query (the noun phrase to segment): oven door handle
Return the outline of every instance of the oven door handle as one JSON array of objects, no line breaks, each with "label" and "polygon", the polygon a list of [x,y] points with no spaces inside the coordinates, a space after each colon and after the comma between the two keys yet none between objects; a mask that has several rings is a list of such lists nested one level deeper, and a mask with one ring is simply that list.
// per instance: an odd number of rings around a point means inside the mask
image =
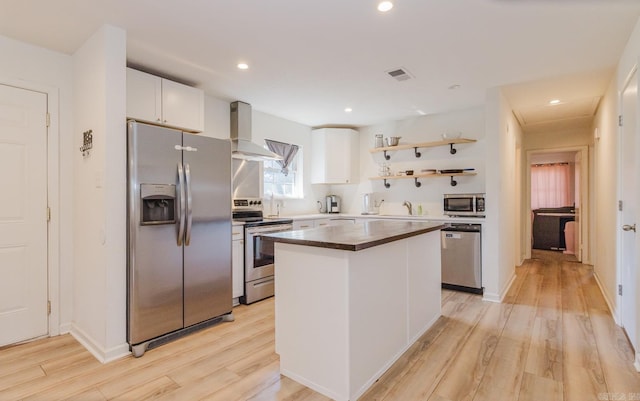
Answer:
[{"label": "oven door handle", "polygon": [[247,228],[246,230],[247,234],[254,236],[262,235],[265,234],[278,232],[289,231],[293,229],[292,225],[286,225],[282,226],[278,226],[264,227],[257,229],[253,230],[252,228]]}]

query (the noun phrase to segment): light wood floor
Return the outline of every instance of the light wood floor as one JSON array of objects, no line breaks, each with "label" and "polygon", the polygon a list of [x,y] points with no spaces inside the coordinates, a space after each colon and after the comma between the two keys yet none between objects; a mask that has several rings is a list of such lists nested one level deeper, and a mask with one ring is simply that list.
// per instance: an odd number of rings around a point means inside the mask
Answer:
[{"label": "light wood floor", "polygon": [[[633,355],[623,332],[614,323],[594,279],[590,267],[569,261],[555,253],[537,253],[533,255],[544,258],[530,260],[517,269],[517,278],[504,303],[485,303],[476,295],[443,291],[443,316],[360,400],[497,401],[598,400],[640,400],[640,375],[633,368]],[[235,308],[236,322],[224,323],[147,352],[142,358],[128,357],[102,366],[70,336],[66,335],[0,349],[0,400],[141,400],[145,399],[178,400],[326,400],[328,399],[278,374],[278,357],[274,352],[274,304],[272,299],[248,306]]]}]

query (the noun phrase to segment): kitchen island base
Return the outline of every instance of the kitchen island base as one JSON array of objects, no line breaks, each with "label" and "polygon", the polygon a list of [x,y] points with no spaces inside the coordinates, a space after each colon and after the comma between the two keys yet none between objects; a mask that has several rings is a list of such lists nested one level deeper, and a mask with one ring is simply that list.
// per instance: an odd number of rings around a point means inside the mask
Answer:
[{"label": "kitchen island base", "polygon": [[334,249],[276,242],[276,273],[276,351],[280,356],[280,370],[282,374],[337,401],[356,400],[423,334],[428,330],[441,314],[440,277],[440,232],[437,230],[357,251]]}]

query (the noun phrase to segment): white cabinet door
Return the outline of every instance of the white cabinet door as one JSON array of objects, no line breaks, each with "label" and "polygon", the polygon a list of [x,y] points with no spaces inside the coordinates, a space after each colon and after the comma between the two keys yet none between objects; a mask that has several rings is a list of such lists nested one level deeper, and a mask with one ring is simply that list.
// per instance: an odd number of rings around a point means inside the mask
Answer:
[{"label": "white cabinet door", "polygon": [[294,220],[293,223],[293,230],[301,230],[305,229],[314,228],[315,224],[314,225],[314,220]]},{"label": "white cabinet door", "polygon": [[330,219],[326,218],[324,219],[319,219],[315,220],[315,227],[325,227],[329,225],[330,225]]},{"label": "white cabinet door", "polygon": [[326,129],[318,129],[312,131],[312,183],[337,184],[349,184],[357,182],[358,172],[358,147],[359,143],[357,131],[350,129],[344,129],[328,128]]},{"label": "white cabinet door", "polygon": [[175,127],[187,129],[192,131],[201,132],[204,130],[204,94],[202,90],[164,79],[162,81],[162,94],[163,124]]},{"label": "white cabinet door", "polygon": [[158,77],[139,71],[127,68],[127,103],[126,108],[128,117],[137,119],[143,121],[158,123],[162,123],[162,78]]},{"label": "white cabinet door", "polygon": [[241,225],[238,229],[234,225],[232,235],[232,298],[237,298],[244,295],[244,248],[243,229]]},{"label": "white cabinet door", "polygon": [[0,324],[0,346],[14,343],[48,334],[47,293],[47,200],[47,130],[46,126],[47,98],[46,94],[0,84],[0,179],[2,183],[2,195],[0,199]]},{"label": "white cabinet door", "polygon": [[142,121],[160,124],[193,132],[202,132],[204,128],[204,94],[202,90],[139,71],[127,68],[127,117]]},{"label": "white cabinet door", "polygon": [[333,226],[342,225],[356,224],[356,220],[353,218],[333,218],[335,219],[330,219],[329,224],[329,225]]}]

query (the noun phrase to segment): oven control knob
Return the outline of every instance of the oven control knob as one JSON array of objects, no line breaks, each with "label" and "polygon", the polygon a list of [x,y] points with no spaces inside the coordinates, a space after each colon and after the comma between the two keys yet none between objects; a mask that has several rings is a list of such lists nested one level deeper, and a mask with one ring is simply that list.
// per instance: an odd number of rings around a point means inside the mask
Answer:
[{"label": "oven control knob", "polygon": [[257,205],[261,205],[262,201],[261,200],[257,200],[256,203]]}]

